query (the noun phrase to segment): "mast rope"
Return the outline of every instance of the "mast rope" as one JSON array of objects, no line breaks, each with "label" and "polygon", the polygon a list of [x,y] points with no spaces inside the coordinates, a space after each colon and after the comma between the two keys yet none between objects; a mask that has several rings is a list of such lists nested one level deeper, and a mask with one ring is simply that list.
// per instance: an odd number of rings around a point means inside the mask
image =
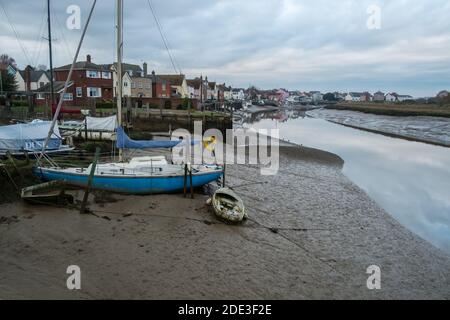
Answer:
[{"label": "mast rope", "polygon": [[150,0],[147,0],[148,5],[154,18],[156,24],[161,37],[164,45],[168,54],[170,60],[176,74],[177,73],[182,74],[182,72],[178,65],[178,64],[169,47],[168,41],[164,34],[162,26],[152,4]]},{"label": "mast rope", "polygon": [[[75,64],[76,64],[81,47],[94,10],[97,0],[93,0],[93,3],[86,22],[78,45],[77,50],[75,55],[70,69],[62,92],[59,96],[63,97],[67,90],[73,71]],[[45,141],[40,155],[37,160],[37,166],[39,166],[42,158],[44,157],[48,143],[51,137],[54,132],[54,128],[59,117],[60,112],[62,107],[63,99],[61,98],[58,103],[58,105],[53,117],[52,123]]]},{"label": "mast rope", "polygon": [[29,55],[26,49],[23,44],[20,36],[18,32],[11,21],[11,20],[2,1],[3,0],[0,0],[0,6],[1,6],[7,21],[14,34],[19,45],[29,65],[32,65],[32,63],[29,57]]}]

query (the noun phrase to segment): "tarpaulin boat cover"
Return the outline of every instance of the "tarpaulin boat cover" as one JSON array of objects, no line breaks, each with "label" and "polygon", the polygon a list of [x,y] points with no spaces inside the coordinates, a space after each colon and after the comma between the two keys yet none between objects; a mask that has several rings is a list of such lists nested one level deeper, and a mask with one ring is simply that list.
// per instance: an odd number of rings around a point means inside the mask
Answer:
[{"label": "tarpaulin boat cover", "polygon": [[128,137],[125,132],[123,128],[119,126],[117,129],[117,135],[116,144],[117,148],[121,148],[122,149],[126,148],[131,149],[137,149],[160,148],[172,148],[179,144],[179,143],[183,141],[174,141],[168,140],[164,141],[144,140],[133,140]]},{"label": "tarpaulin boat cover", "polygon": [[[37,152],[41,151],[46,139],[51,126],[51,121],[34,121],[30,123],[10,125],[0,127],[0,150],[7,151],[20,151]],[[60,148],[61,140],[59,130],[57,125],[55,125],[54,132],[47,146],[46,150],[56,150]]]},{"label": "tarpaulin boat cover", "polygon": [[65,121],[61,127],[62,130],[67,128],[68,126],[72,128],[84,128],[86,124],[87,130],[92,131],[115,132],[117,125],[117,116],[103,117],[91,117],[87,116],[86,121],[75,121],[73,120]]},{"label": "tarpaulin boat cover", "polygon": [[87,130],[94,131],[103,131],[114,132],[117,126],[117,116],[113,115],[115,116],[105,117],[100,118],[98,117],[91,117],[87,116],[86,118],[86,122]]}]

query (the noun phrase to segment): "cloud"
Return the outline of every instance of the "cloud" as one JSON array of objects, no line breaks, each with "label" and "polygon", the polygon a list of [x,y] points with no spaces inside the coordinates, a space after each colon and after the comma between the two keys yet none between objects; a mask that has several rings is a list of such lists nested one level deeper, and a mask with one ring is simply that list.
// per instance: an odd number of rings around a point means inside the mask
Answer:
[{"label": "cloud", "polygon": [[[251,83],[261,87],[286,87],[292,89],[345,90],[396,91],[417,95],[434,95],[437,91],[447,88],[450,78],[450,29],[447,22],[450,6],[448,0],[435,0],[432,5],[426,0],[355,1],[293,0],[152,0],[177,63],[188,76],[206,75],[218,81],[225,81],[236,86],[245,86]],[[45,1],[24,0],[19,2],[2,2],[6,9],[19,35],[26,54],[21,49],[1,10],[0,29],[1,51],[14,56],[21,66],[28,64],[48,64],[46,43],[42,37],[46,36],[45,21]],[[126,0],[125,5],[125,59],[136,64],[145,61],[158,72],[174,72],[146,0]],[[99,1],[81,53],[82,58],[89,52],[97,63],[107,63],[115,60],[114,39],[114,1]],[[66,9],[71,3],[81,6],[83,24],[92,1],[84,0],[53,0],[53,17],[55,65],[69,64],[81,32],[65,29]],[[368,30],[366,26],[368,5],[381,6],[381,30]]]}]

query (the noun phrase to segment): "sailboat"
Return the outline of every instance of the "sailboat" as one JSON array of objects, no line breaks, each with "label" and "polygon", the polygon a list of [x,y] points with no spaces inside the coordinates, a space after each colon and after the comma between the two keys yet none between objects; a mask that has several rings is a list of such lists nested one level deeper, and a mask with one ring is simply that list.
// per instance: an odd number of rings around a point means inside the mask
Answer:
[{"label": "sailboat", "polygon": [[[183,190],[186,183],[186,187],[199,187],[219,179],[223,174],[223,167],[213,164],[190,165],[190,170],[192,174],[192,179],[186,179],[185,164],[170,164],[164,156],[154,156],[134,157],[127,161],[123,160],[123,148],[139,149],[158,148],[173,148],[183,141],[138,141],[130,139],[122,128],[122,47],[122,26],[123,0],[116,0],[117,10],[117,73],[119,81],[117,88],[117,111],[118,121],[116,145],[119,150],[119,162],[101,163],[96,165],[91,185],[91,188],[127,194],[146,194],[171,193]],[[89,175],[93,165],[91,163],[88,167],[68,168],[61,167],[52,161],[48,161],[52,164],[48,167],[39,165],[34,168],[34,173],[44,181],[63,181],[67,184],[83,187],[87,186]],[[97,0],[94,1],[87,21],[62,94],[64,94],[80,49],[84,36]],[[60,100],[53,121],[57,120],[62,104]],[[47,136],[51,137],[51,130]],[[46,142],[42,151],[45,150]]]}]

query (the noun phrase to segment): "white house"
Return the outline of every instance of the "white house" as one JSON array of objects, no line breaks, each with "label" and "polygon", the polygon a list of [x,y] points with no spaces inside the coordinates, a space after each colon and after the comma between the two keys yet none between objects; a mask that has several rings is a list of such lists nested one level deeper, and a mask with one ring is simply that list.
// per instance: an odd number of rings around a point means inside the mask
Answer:
[{"label": "white house", "polygon": [[[131,87],[132,81],[132,79],[127,70],[123,72],[122,81],[122,96],[125,97],[130,97],[132,96],[131,92],[132,86]],[[113,84],[114,88],[113,92],[113,96],[116,97],[117,91],[118,81],[116,72],[113,72]]]},{"label": "white house", "polygon": [[385,100],[389,102],[395,102],[399,99],[397,99],[398,95],[395,93],[390,93],[386,95]]},{"label": "white house", "polygon": [[216,82],[208,82],[207,95],[207,99],[216,100],[218,99],[218,90]]},{"label": "white house", "polygon": [[232,93],[231,93],[233,101],[234,100],[244,100],[245,98],[245,94],[243,89],[239,89],[235,88],[237,89],[232,89]]},{"label": "white house", "polygon": [[[143,77],[145,76],[144,72],[140,66],[134,64],[122,63],[122,69],[123,79],[122,77],[123,86],[122,93],[123,97],[131,97],[132,95],[131,89],[132,79],[131,77]],[[113,96],[116,97],[117,87],[118,83],[117,78],[117,70],[116,72],[117,63],[109,65],[102,65],[103,68],[108,69],[112,72],[113,78]],[[146,64],[144,64],[144,68],[146,69]]]},{"label": "white house", "polygon": [[202,78],[196,78],[194,79],[190,79],[186,80],[187,83],[188,97],[192,99],[195,99],[202,100],[200,99],[205,97],[201,97],[201,94],[202,88],[204,92],[204,88],[203,87],[205,84]]},{"label": "white house", "polygon": [[345,97],[345,101],[356,102],[360,102],[361,100],[361,93],[349,92]]},{"label": "white house", "polygon": [[17,85],[17,91],[23,91],[21,92],[30,91],[34,91],[39,89],[43,87],[50,82],[49,76],[47,75],[46,71],[40,70],[36,70],[30,66],[26,66],[25,70],[18,70],[14,75]]},{"label": "white house", "polygon": [[323,94],[321,92],[315,91],[311,91],[313,92],[310,92],[312,100],[313,103],[314,101],[314,103],[323,101]]},{"label": "white house", "polygon": [[231,100],[232,100],[232,91],[230,87],[226,87],[224,91],[224,100],[228,101]]}]

